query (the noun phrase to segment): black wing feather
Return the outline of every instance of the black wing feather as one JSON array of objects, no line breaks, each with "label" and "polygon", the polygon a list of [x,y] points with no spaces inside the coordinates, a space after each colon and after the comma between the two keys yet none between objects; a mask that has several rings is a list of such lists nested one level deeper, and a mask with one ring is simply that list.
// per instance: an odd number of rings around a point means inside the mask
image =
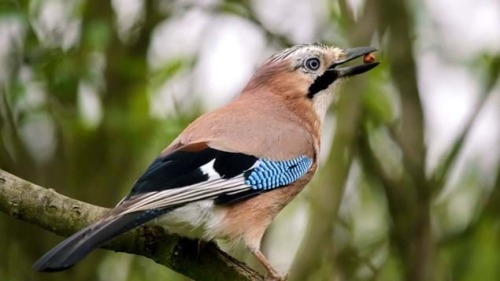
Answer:
[{"label": "black wing feather", "polygon": [[258,159],[256,157],[249,155],[238,153],[220,152],[216,159],[214,163],[214,168],[218,173],[221,177],[226,179],[234,177],[243,173],[252,167]]},{"label": "black wing feather", "polygon": [[138,179],[131,192],[130,196],[140,193],[158,191],[166,189],[176,188],[189,185],[206,180],[206,177],[203,177],[199,168],[214,159],[220,151],[211,148],[207,148],[198,152],[180,151],[174,152],[166,156],[157,158],[147,169],[143,175]]},{"label": "black wing feather", "polygon": [[265,191],[252,189],[246,191],[233,194],[222,194],[218,196],[218,197],[214,199],[214,204],[219,205],[230,205],[238,203],[247,200],[256,196],[260,194]]}]

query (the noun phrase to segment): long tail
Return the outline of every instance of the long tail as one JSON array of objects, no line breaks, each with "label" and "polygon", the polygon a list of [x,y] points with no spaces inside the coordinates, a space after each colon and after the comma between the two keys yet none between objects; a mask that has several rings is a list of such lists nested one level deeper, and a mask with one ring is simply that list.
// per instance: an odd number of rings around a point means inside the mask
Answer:
[{"label": "long tail", "polygon": [[122,214],[105,218],[79,231],[63,241],[43,256],[33,265],[33,269],[37,271],[51,272],[64,270],[71,267],[85,257],[93,250],[101,246],[110,240],[164,213],[166,210],[152,210],[148,211]]}]

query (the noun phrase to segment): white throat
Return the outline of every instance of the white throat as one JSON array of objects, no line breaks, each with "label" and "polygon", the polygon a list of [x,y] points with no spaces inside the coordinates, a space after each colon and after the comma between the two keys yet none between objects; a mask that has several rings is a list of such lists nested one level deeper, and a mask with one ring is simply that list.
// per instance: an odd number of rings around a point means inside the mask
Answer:
[{"label": "white throat", "polygon": [[335,83],[331,85],[326,89],[316,94],[313,98],[312,102],[316,113],[321,121],[322,123],[324,119],[327,111],[330,106],[337,98],[338,87],[337,83]]}]

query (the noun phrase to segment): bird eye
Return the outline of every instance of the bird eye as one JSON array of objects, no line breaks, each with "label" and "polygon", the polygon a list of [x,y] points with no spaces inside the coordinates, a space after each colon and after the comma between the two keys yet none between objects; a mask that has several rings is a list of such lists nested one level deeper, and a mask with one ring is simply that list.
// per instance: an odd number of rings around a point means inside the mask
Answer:
[{"label": "bird eye", "polygon": [[320,64],[320,62],[318,58],[310,58],[306,60],[304,65],[305,65],[306,68],[310,70],[317,70],[319,68]]}]

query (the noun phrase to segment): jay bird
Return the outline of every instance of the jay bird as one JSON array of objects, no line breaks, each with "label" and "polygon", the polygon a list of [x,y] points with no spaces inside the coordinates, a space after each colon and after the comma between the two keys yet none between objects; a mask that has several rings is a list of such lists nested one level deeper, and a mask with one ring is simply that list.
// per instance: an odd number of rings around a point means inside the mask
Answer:
[{"label": "jay bird", "polygon": [[154,219],[169,231],[183,236],[205,240],[225,239],[231,242],[242,242],[266,269],[268,280],[285,280],[286,276],[279,273],[270,263],[260,250],[261,237],[279,211],[293,199],[311,179],[317,168],[320,145],[321,125],[327,110],[337,94],[340,85],[346,78],[368,71],[379,64],[372,60],[353,66],[339,66],[361,56],[370,56],[376,49],[372,47],[344,49],[316,43],[295,46],[273,55],[261,65],[237,98],[228,104],[195,120],[153,161],[125,198],[98,221],[69,237],[39,259],[32,267],[38,271],[57,271],[67,269],[82,259],[93,250],[119,235]]}]

